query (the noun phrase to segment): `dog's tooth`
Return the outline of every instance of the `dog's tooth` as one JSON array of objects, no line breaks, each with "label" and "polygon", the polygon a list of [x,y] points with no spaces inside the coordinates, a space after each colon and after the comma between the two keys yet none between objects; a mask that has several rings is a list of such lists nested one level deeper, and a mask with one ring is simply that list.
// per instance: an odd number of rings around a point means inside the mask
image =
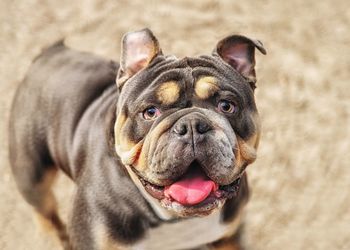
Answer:
[{"label": "dog's tooth", "polygon": [[215,197],[217,198],[221,198],[223,196],[223,192],[220,190],[216,190],[214,193]]}]

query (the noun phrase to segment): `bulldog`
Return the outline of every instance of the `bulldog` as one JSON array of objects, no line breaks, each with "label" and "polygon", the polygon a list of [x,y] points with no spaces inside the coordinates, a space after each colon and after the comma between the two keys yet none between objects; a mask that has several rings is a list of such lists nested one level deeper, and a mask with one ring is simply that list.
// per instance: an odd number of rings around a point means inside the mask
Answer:
[{"label": "bulldog", "polygon": [[[34,61],[15,95],[10,116],[9,137],[10,163],[19,191],[45,224],[54,229],[64,248],[81,250],[100,249],[187,249],[199,248],[220,249],[241,249],[238,235],[242,210],[249,196],[245,168],[255,160],[260,134],[259,118],[254,98],[255,80],[255,48],[264,54],[265,50],[261,42],[239,35],[232,35],[219,41],[211,55],[179,58],[164,55],[156,38],[148,28],[139,31],[128,33],[123,37],[120,64],[89,53],[79,52],[68,48],[60,41],[44,51]],[[59,168],[77,185],[67,229],[58,215],[55,198],[51,188]]]}]

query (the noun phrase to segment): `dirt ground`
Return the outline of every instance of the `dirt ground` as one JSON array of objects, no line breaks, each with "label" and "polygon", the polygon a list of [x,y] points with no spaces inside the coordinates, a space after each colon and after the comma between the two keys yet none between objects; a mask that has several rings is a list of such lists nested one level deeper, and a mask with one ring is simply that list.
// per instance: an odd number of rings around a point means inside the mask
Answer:
[{"label": "dirt ground", "polygon": [[[28,206],[17,191],[9,169],[6,127],[11,100],[32,59],[46,46],[65,36],[68,45],[78,49],[89,51],[118,60],[121,37],[123,33],[145,27],[150,27],[159,39],[164,52],[180,56],[210,53],[218,40],[229,34],[238,33],[262,40],[268,52],[267,56],[257,55],[258,88],[256,94],[263,127],[261,144],[257,161],[247,169],[253,194],[246,210],[246,230],[245,239],[250,249],[263,250],[328,249],[350,249],[350,64],[350,12],[348,1],[342,0],[278,1],[266,0],[253,2],[249,1],[157,1],[95,0],[81,1],[1,0],[0,6],[0,164],[0,250],[59,249],[55,242],[38,228]],[[66,177],[61,176],[54,188],[61,205],[60,207],[66,219],[72,198],[73,186]]]}]

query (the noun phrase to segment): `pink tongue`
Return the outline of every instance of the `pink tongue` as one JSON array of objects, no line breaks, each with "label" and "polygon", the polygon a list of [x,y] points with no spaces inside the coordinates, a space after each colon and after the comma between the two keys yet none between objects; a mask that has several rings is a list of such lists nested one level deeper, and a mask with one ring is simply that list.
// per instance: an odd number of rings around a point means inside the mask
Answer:
[{"label": "pink tongue", "polygon": [[176,182],[169,186],[166,186],[164,191],[165,197],[172,198],[178,202],[183,205],[194,205],[199,203],[206,199],[212,191],[216,191],[218,189],[218,185],[207,177],[205,174],[198,171],[194,172],[196,173],[192,173],[185,176],[180,180]]}]

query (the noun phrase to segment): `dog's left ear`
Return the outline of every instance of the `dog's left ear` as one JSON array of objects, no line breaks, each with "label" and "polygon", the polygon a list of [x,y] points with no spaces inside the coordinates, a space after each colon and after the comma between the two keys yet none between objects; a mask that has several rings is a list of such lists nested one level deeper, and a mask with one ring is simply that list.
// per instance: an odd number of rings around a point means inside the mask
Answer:
[{"label": "dog's left ear", "polygon": [[130,32],[124,35],[122,39],[122,43],[120,65],[116,81],[119,89],[122,87],[127,80],[141,70],[148,66],[154,58],[158,55],[162,54],[158,41],[151,31],[147,28],[142,30],[134,32]]},{"label": "dog's left ear", "polygon": [[262,43],[258,40],[253,40],[241,35],[233,35],[223,39],[218,43],[215,51],[221,58],[242,75],[249,80],[250,83],[254,85],[256,81],[256,76],[254,67],[255,65],[255,48],[257,48],[261,53],[265,55],[266,51]]}]

